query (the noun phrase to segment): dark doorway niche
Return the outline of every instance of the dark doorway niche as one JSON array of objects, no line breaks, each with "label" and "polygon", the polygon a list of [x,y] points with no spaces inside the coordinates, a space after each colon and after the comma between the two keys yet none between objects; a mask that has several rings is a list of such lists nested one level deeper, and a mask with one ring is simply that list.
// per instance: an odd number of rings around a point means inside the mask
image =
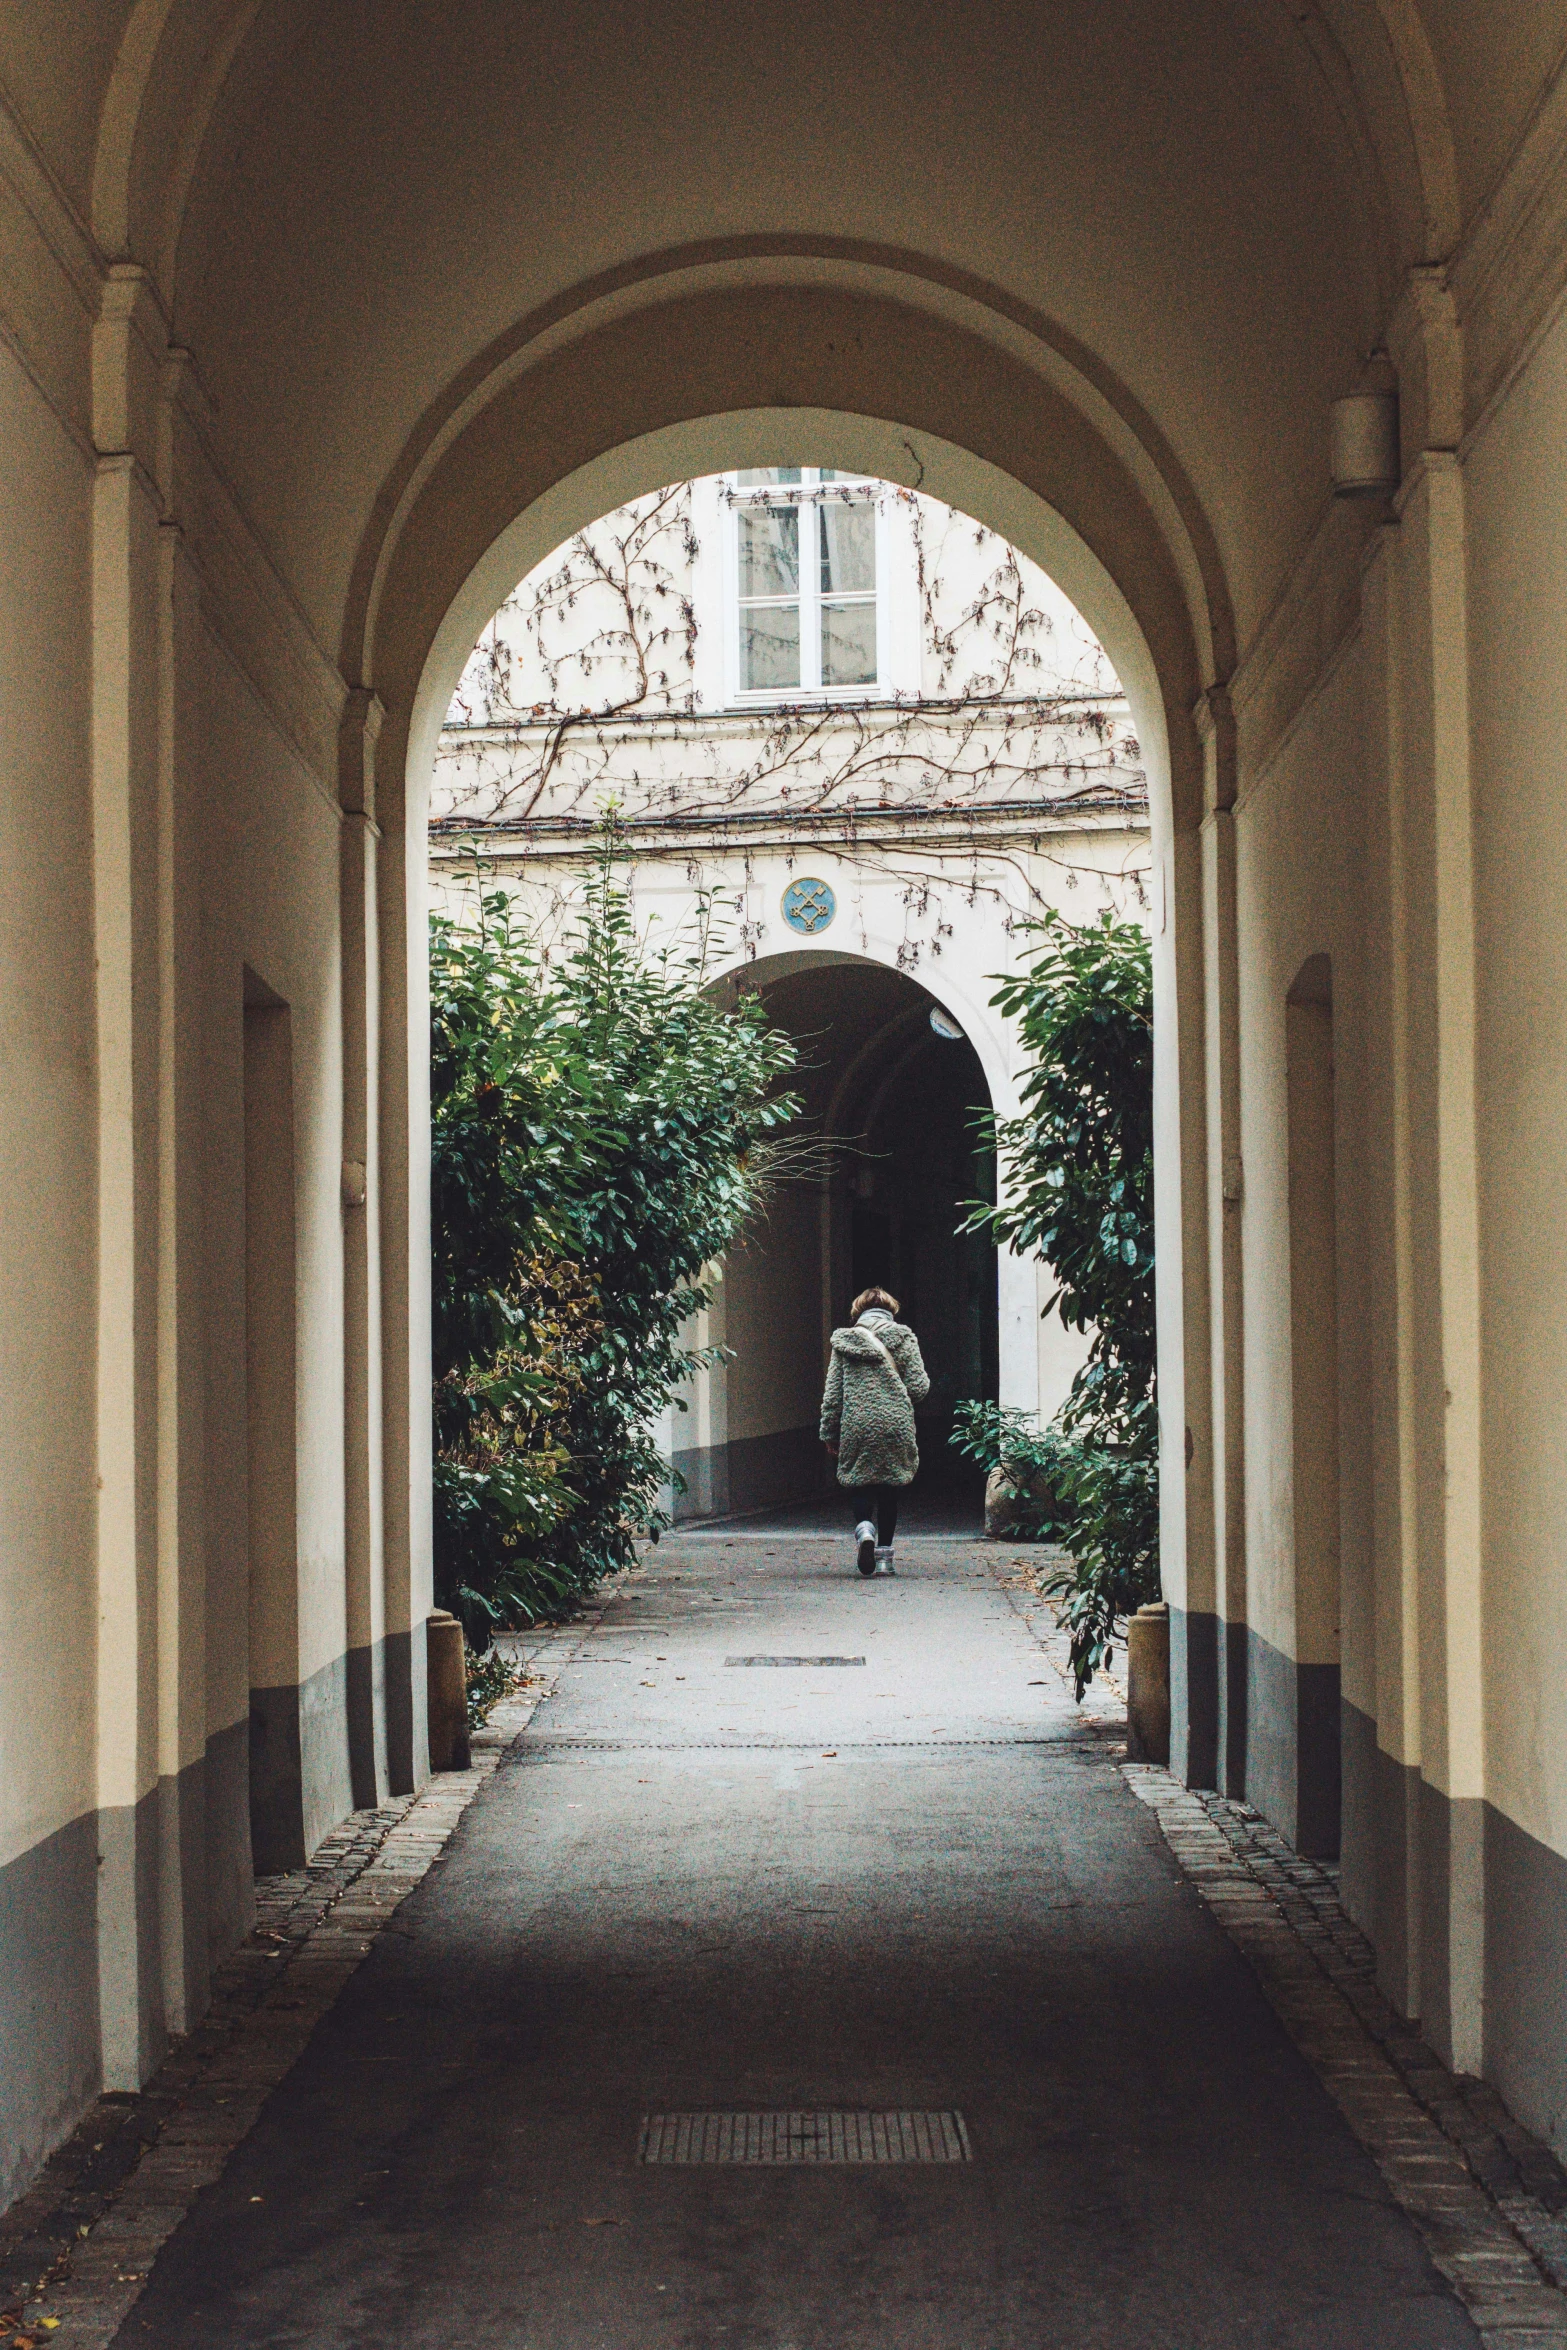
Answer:
[{"label": "dark doorway niche", "polygon": [[721,1437],[676,1456],[689,1490],[677,1506],[682,1516],[721,1516],[833,1497],[833,1472],[816,1433],[830,1331],[847,1320],[853,1297],[870,1286],[890,1290],[919,1337],[931,1377],[931,1395],[918,1411],[922,1496],[960,1499],[978,1526],[982,1481],[949,1447],[954,1407],[959,1398],[996,1396],[999,1364],[996,1251],[983,1237],[958,1231],[971,1201],[992,1196],[993,1170],[974,1123],[990,1099],[979,1055],[950,1019],[933,1029],[937,1000],[910,975],[857,956],[816,951],[774,956],[745,974],[771,1018],[795,1038],[801,1061],[793,1083],[804,1098],[803,1131],[839,1139],[830,1172],[786,1187],[725,1263],[722,1341],[729,1350]]}]

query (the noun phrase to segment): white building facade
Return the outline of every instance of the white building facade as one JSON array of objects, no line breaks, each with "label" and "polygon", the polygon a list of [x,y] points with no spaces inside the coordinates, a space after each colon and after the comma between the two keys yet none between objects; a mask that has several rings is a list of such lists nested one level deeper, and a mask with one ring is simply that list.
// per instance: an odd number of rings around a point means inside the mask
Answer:
[{"label": "white building facade", "polygon": [[1045,1310],[1056,1286],[1049,1267],[957,1238],[965,1207],[993,1178],[972,1126],[976,1111],[1015,1112],[1021,1071],[1015,1027],[991,1005],[997,983],[1030,949],[1027,924],[1055,905],[1080,920],[1107,908],[1138,917],[1146,901],[1146,781],[1126,699],[1098,641],[1055,583],[995,533],[917,491],[824,469],[776,467],[677,483],[603,518],[525,577],[480,637],[441,733],[432,806],[432,878],[438,902],[500,883],[548,936],[567,921],[607,819],[614,822],[640,918],[656,941],[691,935],[703,905],[720,902],[715,979],[759,990],[771,1016],[796,1034],[809,1130],[840,1143],[810,1184],[790,1186],[722,1269],[696,1341],[728,1350],[722,1367],[698,1374],[666,1432],[681,1479],[679,1515],[737,1513],[810,1496],[823,1474],[814,1428],[828,1335],[856,1289],[875,1279],[896,1289],[934,1358],[926,1453],[940,1470],[954,1402],[978,1394],[1048,1417],[1064,1399],[1084,1344]]}]

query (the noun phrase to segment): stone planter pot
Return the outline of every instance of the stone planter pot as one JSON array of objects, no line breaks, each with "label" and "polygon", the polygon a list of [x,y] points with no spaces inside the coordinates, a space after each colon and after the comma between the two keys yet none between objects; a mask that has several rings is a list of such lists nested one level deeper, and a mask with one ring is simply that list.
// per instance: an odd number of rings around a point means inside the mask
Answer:
[{"label": "stone planter pot", "polygon": [[999,1465],[989,1473],[986,1484],[984,1521],[986,1535],[995,1539],[1026,1533],[1035,1520],[1034,1513],[1026,1504],[1049,1505],[1053,1500],[1053,1489],[1044,1473],[1040,1472],[1025,1483],[1017,1481],[1005,1467]]},{"label": "stone planter pot", "polygon": [[466,1770],[470,1763],[466,1708],[465,1644],[460,1621],[448,1612],[436,1610],[427,1618],[427,1697],[429,1752],[432,1771]]},{"label": "stone planter pot", "polygon": [[1168,1765],[1170,1752],[1170,1629],[1168,1605],[1160,1601],[1140,1608],[1127,1627],[1128,1760]]}]

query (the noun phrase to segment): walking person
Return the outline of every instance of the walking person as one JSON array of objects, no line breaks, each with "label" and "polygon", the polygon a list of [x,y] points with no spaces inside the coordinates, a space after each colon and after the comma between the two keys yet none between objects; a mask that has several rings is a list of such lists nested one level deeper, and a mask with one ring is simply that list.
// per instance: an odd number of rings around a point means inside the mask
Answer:
[{"label": "walking person", "polygon": [[853,1299],[850,1325],[834,1330],[820,1420],[820,1438],[837,1462],[837,1483],[848,1489],[855,1515],[856,1563],[861,1576],[894,1574],[894,1545],[900,1492],[912,1482],[919,1465],[913,1406],[929,1394],[930,1383],[914,1331],[898,1321],[898,1300],[875,1286]]}]

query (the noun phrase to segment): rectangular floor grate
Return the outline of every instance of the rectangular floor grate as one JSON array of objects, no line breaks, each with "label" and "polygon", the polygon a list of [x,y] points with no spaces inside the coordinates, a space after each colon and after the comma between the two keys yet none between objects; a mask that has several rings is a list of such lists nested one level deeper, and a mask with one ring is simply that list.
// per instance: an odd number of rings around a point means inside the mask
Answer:
[{"label": "rectangular floor grate", "polygon": [[742,1655],[726,1657],[725,1664],[730,1667],[793,1667],[816,1668],[839,1667],[863,1667],[866,1661],[863,1656],[835,1656]]},{"label": "rectangular floor grate", "polygon": [[829,2110],[812,2112],[693,2112],[649,2115],[643,2122],[638,2157],[641,2164],[664,2165],[904,2164],[967,2163],[972,2156],[962,2115],[955,2111],[875,2111]]}]

